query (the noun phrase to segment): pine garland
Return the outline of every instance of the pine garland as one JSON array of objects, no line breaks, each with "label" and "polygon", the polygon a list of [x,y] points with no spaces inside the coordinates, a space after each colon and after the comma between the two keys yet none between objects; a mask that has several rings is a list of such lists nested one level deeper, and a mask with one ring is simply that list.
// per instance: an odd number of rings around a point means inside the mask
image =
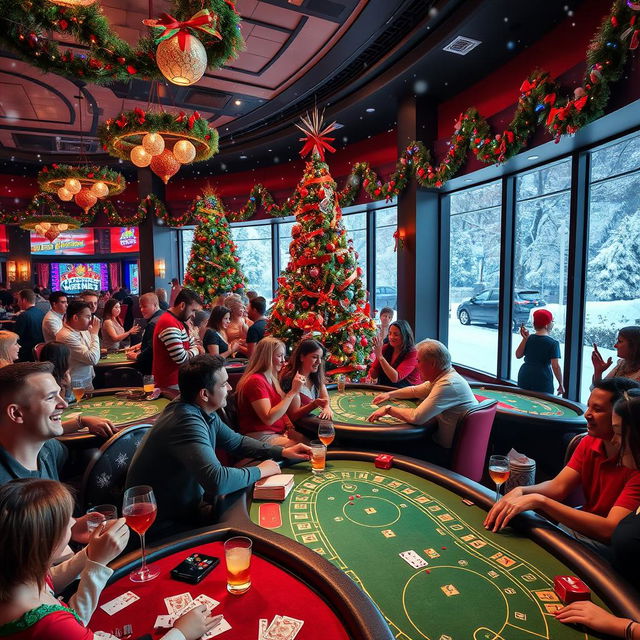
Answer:
[{"label": "pine garland", "polygon": [[94,182],[103,181],[109,188],[109,197],[117,195],[124,191],[126,187],[126,182],[124,176],[120,173],[105,166],[89,165],[80,165],[76,166],[68,165],[59,165],[54,163],[49,167],[45,166],[38,174],[38,182],[41,190],[50,193],[56,193],[59,188],[63,186],[66,180],[72,178]]}]

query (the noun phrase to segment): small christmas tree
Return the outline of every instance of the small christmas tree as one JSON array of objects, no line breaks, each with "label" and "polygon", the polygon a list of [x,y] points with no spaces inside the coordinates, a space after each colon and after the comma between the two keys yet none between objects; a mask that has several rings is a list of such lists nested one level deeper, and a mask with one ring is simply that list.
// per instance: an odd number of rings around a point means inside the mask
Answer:
[{"label": "small christmas tree", "polygon": [[326,134],[333,130],[333,124],[323,129],[317,111],[310,117],[303,119],[303,126],[298,125],[305,135],[301,156],[312,154],[295,195],[297,223],[292,228],[292,241],[290,245],[290,261],[278,281],[279,287],[269,320],[268,332],[292,347],[305,335],[311,336],[323,343],[328,352],[328,375],[344,373],[357,380],[364,376],[369,363],[375,325],[369,314],[369,306],[361,278],[362,274],[352,242],[347,236],[337,198],[337,187],[324,160],[324,149],[333,151]]},{"label": "small christmas tree", "polygon": [[192,204],[193,216],[198,223],[196,227],[188,265],[184,279],[184,284],[200,294],[207,307],[211,306],[214,299],[223,293],[246,289],[246,279],[239,265],[239,258],[236,254],[237,247],[232,239],[222,203],[214,192],[206,192]]}]

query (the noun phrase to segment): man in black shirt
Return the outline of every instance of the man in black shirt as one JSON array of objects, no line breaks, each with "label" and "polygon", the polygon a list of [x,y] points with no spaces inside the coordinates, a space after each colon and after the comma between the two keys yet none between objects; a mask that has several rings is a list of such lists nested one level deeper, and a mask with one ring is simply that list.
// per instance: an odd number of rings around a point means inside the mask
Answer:
[{"label": "man in black shirt", "polygon": [[44,342],[42,327],[45,312],[35,306],[36,300],[36,296],[33,290],[29,289],[22,289],[18,295],[18,299],[21,312],[17,317],[15,323],[15,331],[19,336],[20,347],[19,354],[19,360],[23,362],[34,361],[33,349],[36,344]]},{"label": "man in black shirt", "polygon": [[153,293],[146,293],[139,298],[140,310],[146,322],[141,342],[127,352],[127,358],[135,361],[137,369],[144,375],[151,375],[152,371],[153,345],[153,335],[157,319],[165,312],[159,308],[159,300],[157,295]]},{"label": "man in black shirt", "polygon": [[259,296],[249,300],[248,317],[254,323],[249,327],[246,340],[248,354],[250,357],[255,349],[255,345],[263,338],[265,333],[267,320],[265,316],[266,308],[266,301],[264,297]]}]

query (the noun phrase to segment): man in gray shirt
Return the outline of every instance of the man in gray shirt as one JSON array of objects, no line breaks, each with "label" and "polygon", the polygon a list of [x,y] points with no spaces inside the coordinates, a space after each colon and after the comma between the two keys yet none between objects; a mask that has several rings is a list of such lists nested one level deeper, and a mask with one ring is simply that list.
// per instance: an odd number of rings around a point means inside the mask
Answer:
[{"label": "man in gray shirt", "polygon": [[[180,396],[167,406],[155,424],[147,433],[135,454],[127,475],[126,486],[149,485],[153,488],[158,507],[157,518],[148,533],[153,539],[205,524],[210,511],[201,509],[205,494],[216,496],[231,493],[249,486],[261,478],[280,473],[280,466],[272,458],[297,461],[310,459],[310,447],[300,443],[290,447],[271,446],[235,432],[222,422],[216,411],[225,406],[229,389],[228,376],[221,357],[200,354],[182,365],[179,370],[178,382]],[[256,466],[240,468],[224,466],[217,457],[216,449],[221,449],[238,456],[264,460]]]}]

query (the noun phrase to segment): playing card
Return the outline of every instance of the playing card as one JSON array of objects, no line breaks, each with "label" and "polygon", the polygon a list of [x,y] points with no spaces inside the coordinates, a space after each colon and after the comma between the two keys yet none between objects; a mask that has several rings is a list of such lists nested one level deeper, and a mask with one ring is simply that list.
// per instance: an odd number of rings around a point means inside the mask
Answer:
[{"label": "playing card", "polygon": [[409,550],[400,553],[399,556],[414,568],[422,568],[428,566],[428,563],[413,550]]},{"label": "playing card", "polygon": [[259,619],[258,633],[258,637],[257,640],[264,640],[264,636],[266,632],[269,625],[268,620],[266,619]]},{"label": "playing card", "polygon": [[202,636],[202,640],[208,640],[225,632],[231,629],[231,626],[222,615],[216,616],[221,620],[208,632]]},{"label": "playing card", "polygon": [[263,637],[266,640],[294,640],[294,639],[305,622],[285,616],[276,615]]},{"label": "playing card", "polygon": [[171,628],[173,625],[173,616],[169,615],[158,615],[154,624],[154,628]]},{"label": "playing card", "polygon": [[170,615],[174,615],[179,612],[187,606],[193,599],[191,595],[187,592],[184,593],[164,598],[165,604]]},{"label": "playing card", "polygon": [[203,605],[207,607],[207,615],[211,615],[212,610],[220,603],[204,594],[201,594],[195,598],[184,607],[172,615],[174,621],[195,608]]},{"label": "playing card", "polygon": [[134,602],[140,599],[135,593],[129,591],[116,598],[100,606],[107,614],[112,615],[125,608]]}]

